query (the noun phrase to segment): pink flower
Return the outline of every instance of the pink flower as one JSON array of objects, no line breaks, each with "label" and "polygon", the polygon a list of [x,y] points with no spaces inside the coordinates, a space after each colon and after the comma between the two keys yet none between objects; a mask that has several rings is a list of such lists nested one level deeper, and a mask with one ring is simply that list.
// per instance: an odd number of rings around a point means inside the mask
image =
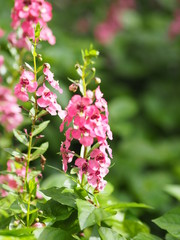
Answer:
[{"label": "pink flower", "polygon": [[105,45],[111,43],[115,36],[123,27],[121,19],[121,17],[124,11],[128,10],[126,9],[134,8],[135,6],[135,0],[116,0],[118,1],[114,2],[111,4],[107,14],[107,17],[104,22],[99,23],[96,27],[94,33],[95,37],[100,43]]},{"label": "pink flower", "polygon": [[41,39],[45,41],[48,41],[50,45],[55,45],[56,41],[56,39],[52,32],[52,30],[46,26],[44,26],[41,31],[40,36]]},{"label": "pink flower", "polygon": [[64,117],[64,112],[61,107],[57,102],[57,95],[49,90],[49,87],[48,89],[44,83],[43,86],[39,87],[36,94],[36,95],[41,98],[38,98],[37,103],[41,108],[45,108],[51,115],[57,115],[58,112],[59,117]]},{"label": "pink flower", "polygon": [[3,66],[4,62],[4,58],[1,54],[0,56],[0,68]]},{"label": "pink flower", "polygon": [[33,73],[30,71],[23,70],[23,71],[20,78],[20,84],[23,86],[27,87],[27,91],[30,92],[35,92],[37,88],[38,85],[36,81],[34,81],[34,73]]},{"label": "pink flower", "polygon": [[63,169],[66,173],[67,169],[67,164],[71,162],[72,162],[72,160],[74,156],[74,155],[68,148],[67,142],[63,142],[61,145],[60,150],[63,160]]},{"label": "pink flower", "polygon": [[[14,192],[22,192],[23,190],[25,174],[26,174],[26,167],[18,163],[14,164],[16,163],[12,160],[9,160],[7,163],[7,171],[10,172],[8,175],[1,175],[0,178],[0,184],[2,184],[6,185]],[[3,189],[0,189],[0,193],[2,197],[4,197],[8,195],[8,192]],[[35,180],[38,184],[37,183],[37,188],[39,188],[38,178],[36,176]],[[42,198],[42,197],[37,191],[36,197],[38,198]],[[29,174],[31,172],[30,168],[29,170]],[[16,173],[13,175],[14,174],[9,174],[12,173]],[[28,173],[28,177],[29,179],[29,175]]]},{"label": "pink flower", "polygon": [[11,131],[15,128],[20,125],[23,119],[21,112],[21,110],[18,105],[17,103],[17,99],[12,95],[10,90],[8,88],[1,86],[0,87],[0,120],[1,124],[5,127],[7,131]]},{"label": "pink flower", "polygon": [[180,34],[180,9],[177,9],[175,13],[174,14],[174,18],[171,24],[170,25],[169,31],[169,35],[172,39],[173,38]]},{"label": "pink flower", "polygon": [[4,36],[4,30],[0,28],[0,38]]},{"label": "pink flower", "polygon": [[68,105],[67,108],[67,114],[63,122],[60,127],[60,131],[63,131],[64,125],[67,121],[67,125],[71,124],[70,123],[76,115],[81,115],[79,114],[83,115],[84,110],[88,108],[86,107],[92,103],[92,99],[86,97],[82,97],[79,95],[74,95],[71,100],[70,100]]},{"label": "pink flower", "polygon": [[63,91],[60,87],[58,81],[54,80],[54,75],[50,70],[50,65],[46,63],[45,62],[43,72],[45,76],[45,79],[49,82],[51,86],[55,89],[61,94],[63,93]]},{"label": "pink flower", "polygon": [[[74,165],[78,167],[78,176],[81,182],[82,178],[82,175],[85,174],[87,178],[88,183],[98,191],[102,190],[106,184],[106,181],[103,179],[109,171],[108,168],[110,165],[110,158],[112,158],[112,153],[110,148],[107,143],[106,139],[108,138],[112,139],[112,133],[109,126],[108,121],[108,110],[107,103],[103,97],[99,87],[95,91],[95,97],[93,100],[93,96],[90,91],[86,98],[79,95],[74,95],[70,101],[66,109],[67,113],[60,127],[61,132],[64,128],[65,123],[67,124],[68,128],[65,134],[66,140],[62,143],[61,148],[61,152],[63,159],[63,168],[66,172],[67,170],[68,163],[72,161],[72,154],[70,157],[69,153],[71,153],[70,148],[72,140],[74,139],[78,140],[81,145],[83,145],[86,150],[98,143],[99,143],[99,147],[94,149],[89,155],[85,154],[84,158],[77,158]],[[70,123],[73,126],[69,127]]]},{"label": "pink flower", "polygon": [[48,28],[47,23],[48,22],[52,19],[52,7],[50,3],[45,1],[46,0],[24,0],[26,1],[19,0],[15,0],[14,8],[12,9],[12,13],[11,15],[12,19],[12,23],[11,25],[14,30],[20,29],[21,30],[17,32],[19,33],[14,32],[9,36],[9,40],[13,46],[20,48],[25,48],[29,49],[29,44],[27,44],[27,38],[33,38],[34,40],[34,29],[37,23],[39,22],[42,29],[40,36],[41,39],[47,41],[52,45],[54,45],[56,41],[56,40],[51,30]]},{"label": "pink flower", "polygon": [[29,71],[23,70],[23,71],[20,77],[20,82],[17,84],[16,85],[14,90],[16,95],[18,99],[25,102],[29,100],[29,97],[28,92],[32,93],[36,91],[38,85],[36,81],[34,81],[34,73],[33,73]]},{"label": "pink flower", "polygon": [[13,46],[17,48],[25,48],[29,50],[30,50],[31,46],[30,40],[29,42],[27,38],[18,38],[17,34],[15,33],[17,32],[13,32],[9,34],[8,39],[8,40],[12,45]]}]

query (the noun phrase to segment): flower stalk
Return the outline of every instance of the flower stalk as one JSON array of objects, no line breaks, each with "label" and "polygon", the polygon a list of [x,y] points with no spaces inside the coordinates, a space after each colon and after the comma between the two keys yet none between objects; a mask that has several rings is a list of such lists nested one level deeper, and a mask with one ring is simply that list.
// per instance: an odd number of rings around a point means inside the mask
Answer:
[{"label": "flower stalk", "polygon": [[[29,141],[28,150],[26,166],[25,182],[26,192],[30,195],[28,196],[27,209],[27,219],[26,217],[27,228],[29,225],[30,207],[31,201],[31,194],[30,192],[28,193],[28,174],[30,161],[31,157],[31,153],[33,138],[33,132],[36,122],[36,117],[38,112],[37,99],[36,94],[36,90],[34,93],[34,100],[35,98],[34,106],[35,114],[32,119],[31,131],[29,135]],[[36,50],[37,42],[37,38],[35,37],[33,54],[34,72],[34,82],[37,82],[37,70],[36,59],[37,55]]]}]

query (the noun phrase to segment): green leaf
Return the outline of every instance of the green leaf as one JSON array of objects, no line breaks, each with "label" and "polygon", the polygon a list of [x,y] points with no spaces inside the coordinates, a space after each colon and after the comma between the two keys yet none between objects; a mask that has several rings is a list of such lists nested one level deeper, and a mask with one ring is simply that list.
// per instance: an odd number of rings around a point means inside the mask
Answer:
[{"label": "green leaf", "polygon": [[58,202],[51,199],[44,204],[42,203],[38,203],[37,207],[42,211],[43,211],[43,216],[53,218],[51,219],[60,220],[64,220],[68,218],[71,214],[73,210],[73,209],[68,206],[63,205]]},{"label": "green leaf", "polygon": [[64,205],[70,206],[71,207],[76,208],[76,196],[72,191],[72,190],[64,188],[65,187],[60,188],[54,187],[44,190],[42,190],[40,191],[46,195],[46,196],[50,197],[54,200]]},{"label": "green leaf", "polygon": [[70,174],[77,174],[79,172],[79,168],[77,167],[73,167],[70,172]]},{"label": "green leaf", "polygon": [[171,236],[173,235],[167,234],[166,235],[165,240],[178,240],[178,238]]},{"label": "green leaf", "polygon": [[38,78],[38,82],[37,80],[39,86],[42,84],[45,78],[44,75],[42,75]]},{"label": "green leaf", "polygon": [[0,200],[0,209],[4,209],[5,210],[9,209],[12,203],[16,200],[16,196],[12,194],[7,194],[9,195],[1,199]]},{"label": "green leaf", "polygon": [[34,236],[31,234],[34,229],[32,228],[21,228],[21,229],[5,230],[0,230],[0,236],[9,236],[20,237],[21,235],[21,237],[25,236],[23,237],[28,236]]},{"label": "green leaf", "polygon": [[22,213],[22,208],[21,210],[20,204],[18,200],[17,200],[13,202],[9,209],[14,213],[17,214]]},{"label": "green leaf", "polygon": [[19,237],[11,236],[0,236],[0,240],[35,240],[37,239],[33,236],[26,236],[22,237],[24,236]]},{"label": "green leaf", "polygon": [[36,108],[32,107],[29,112],[29,117],[32,119],[34,119],[35,115],[35,109]]},{"label": "green leaf", "polygon": [[152,221],[155,223],[161,228],[167,231],[173,236],[179,238],[180,238],[180,207],[176,207],[178,208],[175,208],[166,213],[162,216]]},{"label": "green leaf", "polygon": [[99,51],[98,51],[94,49],[93,49],[89,51],[88,56],[91,57],[97,57],[99,55]]},{"label": "green leaf", "polygon": [[25,62],[25,64],[24,62],[25,66],[29,71],[34,72],[34,70],[29,64]]},{"label": "green leaf", "polygon": [[10,154],[15,157],[21,158],[23,155],[23,154],[14,150],[10,148],[5,148],[4,150]]},{"label": "green leaf", "polygon": [[80,77],[82,77],[82,66],[81,66],[78,64],[76,64],[75,67],[77,72]]},{"label": "green leaf", "polygon": [[31,161],[37,159],[38,157],[46,152],[49,146],[49,143],[47,142],[43,143],[39,146],[41,147],[36,148],[38,149],[32,153],[30,161],[31,159]]},{"label": "green leaf", "polygon": [[178,185],[169,185],[165,187],[165,191],[169,193],[171,195],[176,198],[180,201],[180,186]]},{"label": "green leaf", "polygon": [[28,180],[38,177],[41,173],[41,171],[36,171],[34,170],[28,173]]},{"label": "green leaf", "polygon": [[153,235],[144,233],[141,233],[139,234],[135,237],[131,240],[160,240],[162,239],[158,237]]},{"label": "green leaf", "polygon": [[23,134],[23,132],[19,130],[15,130],[14,128],[13,133],[17,140],[27,146],[28,146],[28,140],[25,134],[24,132]]},{"label": "green leaf", "polygon": [[92,204],[87,201],[81,200],[82,199],[77,199],[76,201],[78,209],[78,215],[79,223],[81,230],[85,229],[87,227],[92,226],[96,224],[100,225],[100,222],[113,215],[111,213],[107,212],[101,208],[98,208],[96,207]]},{"label": "green leaf", "polygon": [[14,172],[3,170],[5,171],[0,171],[0,175],[3,174],[1,175],[5,175],[9,174],[17,176],[16,172]]},{"label": "green leaf", "polygon": [[95,225],[92,230],[91,235],[89,239],[90,240],[101,240],[98,230],[98,226],[96,225]]},{"label": "green leaf", "polygon": [[37,119],[38,119],[43,116],[47,114],[47,111],[45,110],[41,110],[39,114],[37,115]]},{"label": "green leaf", "polygon": [[38,67],[37,72],[37,73],[41,71],[43,69],[43,65],[42,65]]},{"label": "green leaf", "polygon": [[39,240],[71,240],[73,239],[69,233],[68,232],[61,229],[60,228],[46,227],[47,228],[39,229],[35,230],[34,233],[35,237]]},{"label": "green leaf", "polygon": [[116,232],[111,229],[112,228],[100,227],[99,229],[99,233],[101,237],[102,240],[111,240],[109,239],[116,240],[126,240],[125,238],[121,236]]},{"label": "green leaf", "polygon": [[36,39],[40,37],[40,33],[41,29],[39,22],[38,22],[35,29],[35,37]]},{"label": "green leaf", "polygon": [[128,216],[131,218],[129,219],[124,219],[123,213],[122,212],[118,212],[115,216],[113,216],[105,221],[106,225],[110,227],[118,233],[131,239],[131,238],[135,237],[138,233],[148,233],[149,235],[149,228],[144,224],[133,216]]},{"label": "green leaf", "polygon": [[34,195],[35,197],[36,194],[37,184],[35,180],[35,178],[33,178],[29,180],[28,186],[30,195]]},{"label": "green leaf", "polygon": [[70,179],[68,174],[68,176],[63,173],[54,173],[54,174],[48,177],[43,181],[41,185],[42,189],[47,189],[52,187],[56,187],[60,188],[63,187],[70,188],[70,189],[74,188],[76,184],[75,183],[75,182],[71,180],[71,177]]},{"label": "green leaf", "polygon": [[48,120],[49,121],[44,121],[44,122],[40,124],[35,126],[35,130],[33,131],[32,136],[35,136],[44,130],[48,125],[50,121]]},{"label": "green leaf", "polygon": [[141,203],[129,202],[131,203],[125,202],[121,202],[123,203],[119,203],[112,205],[111,205],[104,209],[107,209],[105,210],[114,209],[121,209],[136,208],[153,208],[145,204]]}]

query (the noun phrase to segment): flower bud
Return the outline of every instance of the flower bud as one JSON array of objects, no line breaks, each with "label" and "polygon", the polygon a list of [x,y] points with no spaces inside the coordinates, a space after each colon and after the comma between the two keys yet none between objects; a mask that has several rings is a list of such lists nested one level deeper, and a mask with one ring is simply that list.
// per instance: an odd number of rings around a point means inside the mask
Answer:
[{"label": "flower bud", "polygon": [[36,222],[36,223],[31,226],[37,228],[42,228],[46,226],[44,223]]},{"label": "flower bud", "polygon": [[37,211],[40,213],[38,214],[43,214],[43,211],[41,210]]},{"label": "flower bud", "polygon": [[100,84],[101,83],[101,79],[99,77],[95,77],[95,82],[96,84]]},{"label": "flower bud", "polygon": [[41,159],[41,167],[43,171],[46,163],[46,158],[42,155],[40,155]]},{"label": "flower bud", "polygon": [[78,85],[77,85],[73,83],[73,85],[72,83],[69,87],[69,91],[76,92],[78,88]]},{"label": "flower bud", "polygon": [[37,58],[41,61],[43,60],[42,57],[42,55],[41,54],[37,54]]},{"label": "flower bud", "polygon": [[38,139],[43,138],[45,136],[43,135],[39,135],[34,138]]},{"label": "flower bud", "polygon": [[24,127],[24,131],[26,135],[27,137],[28,135],[27,128],[26,130]]},{"label": "flower bud", "polygon": [[47,63],[42,64],[45,66],[43,67],[46,67],[50,69],[50,65],[51,64]]},{"label": "flower bud", "polygon": [[20,221],[19,220],[15,220],[13,224],[16,228],[18,226]]},{"label": "flower bud", "polygon": [[15,156],[15,161],[19,163],[22,162],[22,158]]}]

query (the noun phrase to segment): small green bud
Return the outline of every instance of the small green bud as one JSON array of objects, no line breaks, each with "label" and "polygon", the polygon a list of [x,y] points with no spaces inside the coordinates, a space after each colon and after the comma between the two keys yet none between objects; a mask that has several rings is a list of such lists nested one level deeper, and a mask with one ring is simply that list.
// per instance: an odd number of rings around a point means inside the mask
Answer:
[{"label": "small green bud", "polygon": [[19,220],[15,220],[13,224],[16,228],[19,224]]},{"label": "small green bud", "polygon": [[101,83],[101,79],[97,77],[95,77],[95,82],[96,84],[100,84]]},{"label": "small green bud", "polygon": [[37,58],[41,61],[43,60],[42,57],[42,55],[41,54],[37,54]]},{"label": "small green bud", "polygon": [[39,214],[43,214],[43,211],[41,210],[39,210]]}]

